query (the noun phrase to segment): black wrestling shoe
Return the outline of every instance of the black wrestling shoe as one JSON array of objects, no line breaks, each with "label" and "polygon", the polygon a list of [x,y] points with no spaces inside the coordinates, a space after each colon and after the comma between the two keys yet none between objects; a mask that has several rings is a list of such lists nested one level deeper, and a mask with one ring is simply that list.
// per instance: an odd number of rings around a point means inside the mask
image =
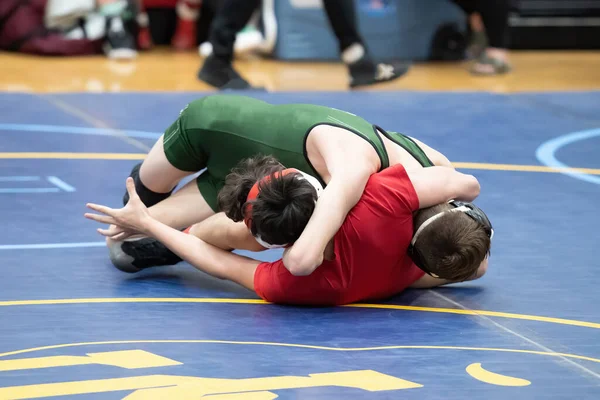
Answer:
[{"label": "black wrestling shoe", "polygon": [[146,237],[141,239],[121,241],[107,241],[111,261],[116,268],[127,273],[135,273],[147,268],[159,266],[175,265],[183,260],[161,243],[155,239]]},{"label": "black wrestling shoe", "polygon": [[351,64],[348,64],[350,75],[350,87],[352,88],[386,82],[394,80],[406,74],[410,68],[410,63],[405,62],[375,63],[367,56],[366,56]]}]

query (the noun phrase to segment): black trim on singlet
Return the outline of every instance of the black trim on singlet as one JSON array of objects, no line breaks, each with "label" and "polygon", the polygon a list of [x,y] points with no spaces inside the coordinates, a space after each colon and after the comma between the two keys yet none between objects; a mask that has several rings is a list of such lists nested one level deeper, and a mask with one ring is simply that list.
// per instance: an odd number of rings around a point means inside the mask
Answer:
[{"label": "black trim on singlet", "polygon": [[399,142],[391,135],[380,127],[376,128],[381,131],[387,138],[395,143],[401,147],[405,150],[420,164],[425,168],[435,165],[429,158],[425,152],[413,139],[408,136],[401,133],[395,132],[400,135],[413,143],[416,147],[420,149],[424,157],[431,165],[424,165],[423,162],[414,155],[412,149],[408,148],[403,144]]},{"label": "black trim on singlet", "polygon": [[[304,136],[303,145],[303,154],[308,164],[311,168],[322,185],[326,188],[326,184],[320,175],[316,170],[310,161],[307,152],[306,146],[309,134],[315,127],[323,125],[331,126],[341,128],[355,134],[363,139],[373,147],[380,160],[381,166],[377,172],[381,171],[385,161],[382,160],[378,150],[374,143],[369,140],[361,133],[354,129],[344,125],[326,122],[321,122],[313,125],[307,130]],[[385,147],[381,138],[377,135],[382,144],[384,150],[385,152]],[[386,151],[386,157],[388,157],[387,163],[389,167],[389,158]],[[376,130],[375,125],[373,125],[373,129]]]},{"label": "black trim on singlet", "polygon": [[380,170],[381,172],[381,169],[389,168],[390,164],[389,155],[387,152],[387,150],[382,138],[381,137],[378,131],[381,130],[383,131],[379,126],[372,124],[372,128],[375,134],[381,145],[383,151],[387,160],[386,167],[383,167],[383,160],[382,163],[382,167]]}]

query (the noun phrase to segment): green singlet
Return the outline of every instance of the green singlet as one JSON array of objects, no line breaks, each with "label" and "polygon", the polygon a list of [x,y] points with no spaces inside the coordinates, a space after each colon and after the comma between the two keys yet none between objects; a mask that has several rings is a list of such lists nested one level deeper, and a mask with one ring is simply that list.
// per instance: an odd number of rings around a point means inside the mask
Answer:
[{"label": "green singlet", "polygon": [[328,107],[305,104],[274,105],[253,98],[234,95],[211,95],[189,103],[177,119],[165,132],[163,141],[166,157],[175,168],[185,171],[196,172],[207,168],[197,179],[198,186],[202,195],[214,211],[218,211],[217,195],[230,171],[243,159],[261,154],[274,156],[287,168],[295,168],[315,176],[324,183],[309,161],[305,149],[306,136],[316,125],[329,125],[343,128],[363,138],[375,149],[381,160],[381,170],[389,166],[388,156],[383,143],[376,131],[377,129],[411,153],[423,166],[431,166],[430,161],[420,147],[409,138],[399,133],[386,132],[354,114]]}]

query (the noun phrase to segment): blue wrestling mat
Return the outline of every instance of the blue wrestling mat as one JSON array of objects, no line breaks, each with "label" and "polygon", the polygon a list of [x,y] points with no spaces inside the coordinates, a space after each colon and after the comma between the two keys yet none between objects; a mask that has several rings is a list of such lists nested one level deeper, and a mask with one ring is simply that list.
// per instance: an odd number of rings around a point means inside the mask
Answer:
[{"label": "blue wrestling mat", "polygon": [[[0,257],[3,275],[0,281],[0,399],[58,398],[73,399],[205,399],[216,400],[330,399],[600,399],[600,317],[597,273],[600,217],[600,92],[501,95],[480,93],[357,92],[252,94],[274,103],[311,102],[351,111],[387,129],[412,135],[446,154],[462,170],[477,175],[483,188],[478,203],[488,214],[496,229],[488,273],[481,280],[438,289],[407,291],[381,304],[364,304],[335,308],[299,308],[265,304],[252,293],[235,285],[209,277],[184,263],[129,275],[112,268],[96,224],[83,218],[86,201],[119,207],[127,174],[189,101],[205,94],[87,94],[53,95],[0,94]],[[276,259],[281,254],[273,250],[260,257]],[[578,167],[586,170],[560,170],[556,167]]]}]

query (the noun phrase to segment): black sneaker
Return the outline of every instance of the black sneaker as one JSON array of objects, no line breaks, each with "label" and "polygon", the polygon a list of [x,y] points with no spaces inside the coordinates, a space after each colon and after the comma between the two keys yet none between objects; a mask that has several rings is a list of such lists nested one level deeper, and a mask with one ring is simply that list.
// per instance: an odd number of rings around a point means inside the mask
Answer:
[{"label": "black sneaker", "polygon": [[133,59],[137,57],[137,53],[135,36],[126,29],[124,22],[121,16],[117,16],[113,17],[107,18],[106,37],[103,48],[105,53],[110,59],[127,60]]},{"label": "black sneaker", "polygon": [[211,55],[205,59],[204,63],[198,73],[198,78],[202,81],[216,88],[223,90],[229,89],[238,90],[252,89],[254,88],[235,71],[231,63]]},{"label": "black sneaker", "polygon": [[400,62],[381,63],[375,64],[370,58],[365,56],[354,63],[348,65],[350,76],[350,87],[352,88],[395,80],[407,73],[410,67],[410,63]]},{"label": "black sneaker", "polygon": [[107,241],[111,261],[116,268],[127,273],[135,273],[151,267],[161,266],[174,265],[182,261],[182,259],[157,240],[148,237],[139,239],[120,241]]}]

